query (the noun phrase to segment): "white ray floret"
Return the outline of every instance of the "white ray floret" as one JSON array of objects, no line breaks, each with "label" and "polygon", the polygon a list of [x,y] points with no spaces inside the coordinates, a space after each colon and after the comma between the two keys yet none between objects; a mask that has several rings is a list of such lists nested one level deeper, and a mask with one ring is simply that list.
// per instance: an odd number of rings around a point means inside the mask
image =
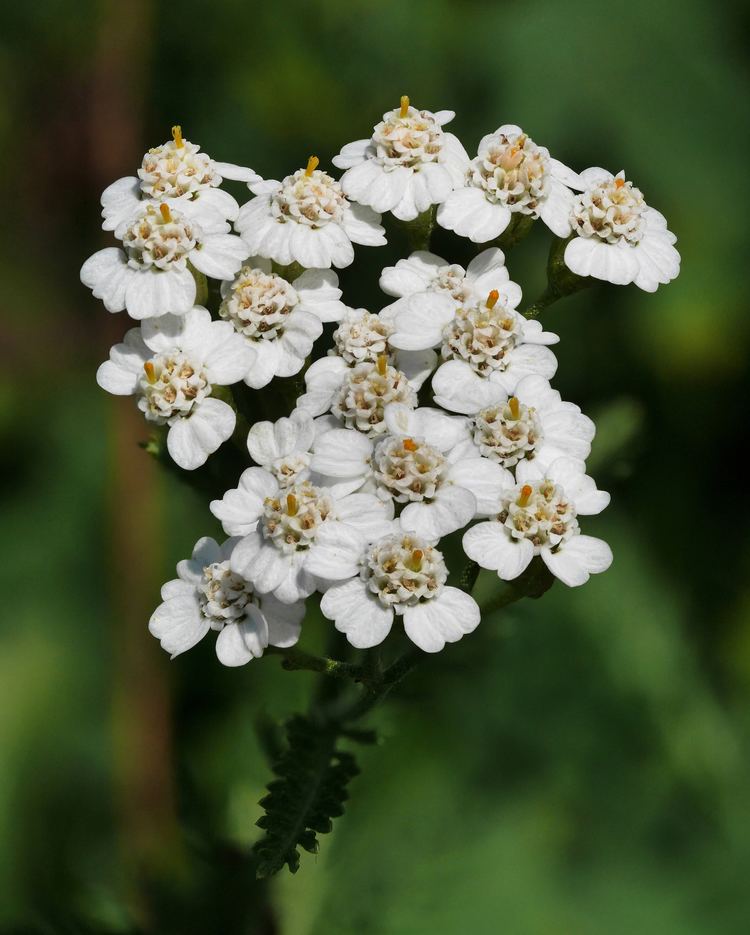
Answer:
[{"label": "white ray floret", "polygon": [[503,306],[515,309],[521,301],[522,293],[520,287],[509,279],[503,252],[498,248],[490,248],[481,252],[471,260],[466,269],[457,264],[450,264],[441,257],[426,251],[416,251],[407,258],[399,260],[395,266],[384,268],[380,278],[380,287],[387,294],[397,297],[397,301],[382,309],[380,315],[392,321],[399,312],[408,306],[408,299],[415,295],[423,293],[436,293],[449,295],[458,306],[482,300],[493,290],[497,291]]},{"label": "white ray floret", "polygon": [[506,468],[512,468],[521,460],[532,461],[543,470],[559,457],[572,457],[583,461],[589,456],[595,432],[594,423],[574,404],[563,400],[544,377],[532,375],[522,378],[511,397],[486,407],[467,398],[467,406],[472,406],[472,439],[481,455]]},{"label": "white ray floret", "polygon": [[224,179],[243,181],[250,184],[260,181],[260,176],[251,169],[213,160],[195,144],[183,138],[181,127],[175,125],[172,129],[173,139],[148,151],[144,156],[136,177],[124,177],[109,185],[101,195],[103,229],[114,231],[118,238],[143,200],[166,201],[170,206],[178,209],[187,201],[199,201],[204,208],[211,208],[227,220],[235,221],[240,208],[232,196],[218,187]]},{"label": "white ray floret", "polygon": [[634,283],[643,290],[652,292],[678,276],[680,267],[680,256],[674,245],[676,238],[667,228],[666,219],[657,211],[647,205],[640,190],[627,181],[622,171],[615,176],[601,167],[591,167],[580,174],[580,187],[584,189],[571,206],[571,226],[575,236],[565,247],[564,261],[570,270],[580,276],[588,276],[618,284]]},{"label": "white ray floret", "polygon": [[517,125],[504,125],[482,139],[465,177],[464,185],[452,192],[438,210],[437,219],[440,225],[477,243],[488,242],[500,236],[510,223],[515,213],[534,219],[540,218],[557,237],[568,237],[571,230],[570,212],[573,200],[571,188],[577,185],[577,174],[549,155],[548,149],[535,144]]},{"label": "white ray floret", "polygon": [[570,587],[585,584],[591,575],[605,571],[611,564],[612,554],[608,545],[600,539],[581,534],[577,516],[597,514],[609,504],[609,494],[598,490],[593,480],[585,474],[584,462],[570,458],[561,458],[554,461],[545,471],[533,462],[520,461],[516,468],[516,482],[505,490],[496,507],[496,515],[488,521],[479,523],[463,535],[463,546],[467,556],[484,568],[496,571],[501,580],[513,580],[524,571],[535,556],[539,555],[553,574]]},{"label": "white ray floret", "polygon": [[402,96],[400,107],[384,114],[382,121],[374,127],[372,137],[347,144],[333,160],[334,166],[346,170],[340,181],[344,192],[352,200],[380,212],[391,212],[399,219],[409,222],[435,205],[442,203],[456,187],[462,185],[469,162],[468,156],[458,138],[442,129],[456,115],[451,111],[441,111],[434,113],[412,107],[407,96]]},{"label": "white ray floret", "polygon": [[136,395],[138,406],[149,423],[168,426],[167,447],[172,459],[187,471],[197,468],[231,436],[235,426],[235,412],[227,403],[211,396],[215,387],[230,385],[240,380],[246,371],[251,353],[242,340],[226,322],[212,322],[209,311],[199,306],[182,316],[167,315],[149,321],[127,332],[124,343],[116,345],[110,350],[110,359],[102,364],[97,371],[97,381],[102,388],[116,395]]},{"label": "white ray floret", "polygon": [[296,409],[287,417],[281,417],[276,422],[262,421],[254,423],[248,434],[247,445],[249,453],[255,463],[273,475],[282,490],[304,480],[310,480],[318,486],[320,481],[313,476],[310,467],[314,442],[332,428],[325,419],[314,420],[306,411]]},{"label": "white ray floret", "polygon": [[336,274],[329,270],[308,270],[291,282],[273,272],[271,262],[261,257],[253,257],[245,264],[231,283],[221,283],[222,300],[218,315],[231,323],[235,330],[244,337],[253,351],[253,361],[243,381],[255,389],[265,387],[274,376],[289,377],[300,371],[316,340],[321,335],[324,322],[339,321],[347,310],[340,300],[341,295]]},{"label": "white ray floret", "polygon": [[254,592],[250,583],[230,568],[231,556],[239,540],[231,537],[221,546],[208,536],[196,542],[191,559],[182,561],[177,566],[178,578],[167,582],[161,589],[162,602],[150,618],[149,629],[172,658],[195,646],[210,630],[217,631],[216,650],[219,661],[226,666],[239,666],[261,656],[268,645],[285,648],[295,645],[298,640],[305,611],[304,603],[283,604],[271,595],[260,596]]},{"label": "white ray floret", "polygon": [[167,313],[182,314],[194,306],[196,295],[196,282],[191,267],[214,279],[232,279],[239,269],[248,252],[242,240],[230,232],[229,225],[221,214],[201,201],[186,200],[173,209],[167,203],[141,202],[136,212],[117,233],[123,248],[106,248],[96,253],[83,264],[80,275],[83,282],[111,313],[125,310],[136,320],[156,317]]},{"label": "white ray floret", "polygon": [[262,468],[248,468],[241,476],[238,487],[228,491],[221,500],[212,501],[210,507],[228,534],[243,537],[232,554],[231,569],[248,579],[259,594],[272,593],[285,604],[308,597],[317,587],[323,587],[331,580],[341,580],[357,573],[356,558],[368,543],[390,531],[393,517],[393,506],[369,494],[338,496],[329,489],[316,486],[306,480],[281,488],[275,476]]},{"label": "white ray floret", "polygon": [[380,644],[388,636],[397,615],[402,618],[405,632],[412,642],[425,652],[438,652],[448,643],[455,642],[474,630],[480,622],[479,607],[471,596],[460,590],[446,585],[448,573],[444,558],[434,542],[398,527],[392,533],[370,545],[360,557],[357,576],[345,582],[336,584],[328,589],[321,600],[321,610],[326,617],[334,621],[336,629],[346,634],[348,641],[357,648],[369,648]]},{"label": "white ray floret", "polygon": [[400,520],[403,527],[428,538],[437,539],[465,526],[475,517],[488,515],[494,511],[500,493],[510,481],[505,470],[496,463],[481,456],[469,436],[469,421],[429,407],[412,410],[403,405],[391,404],[385,410],[385,420],[388,434],[372,439],[351,429],[332,429],[316,440],[311,466],[319,474],[345,490],[368,489],[382,499],[403,505]]},{"label": "white ray floret", "polygon": [[270,259],[283,266],[297,263],[306,268],[327,269],[333,266],[340,268],[350,265],[354,258],[353,244],[380,246],[386,243],[379,214],[366,206],[350,202],[345,195],[339,182],[318,168],[318,157],[311,157],[306,168],[299,170],[281,181],[267,180],[249,186],[256,197],[241,207],[235,226],[248,246],[248,252]]}]

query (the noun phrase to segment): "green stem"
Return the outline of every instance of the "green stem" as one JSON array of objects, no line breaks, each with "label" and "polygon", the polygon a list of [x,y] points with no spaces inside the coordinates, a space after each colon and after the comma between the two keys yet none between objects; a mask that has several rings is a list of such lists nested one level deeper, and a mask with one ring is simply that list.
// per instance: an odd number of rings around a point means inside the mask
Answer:
[{"label": "green stem", "polygon": [[361,667],[326,656],[319,657],[294,647],[283,649],[269,646],[267,652],[271,654],[282,655],[282,667],[288,671],[296,671],[305,670],[319,673],[323,675],[345,680],[358,681],[362,679],[364,671]]},{"label": "green stem", "polygon": [[431,238],[435,223],[436,211],[436,206],[433,206],[413,220],[405,223],[405,228],[411,251],[424,250],[429,250]]},{"label": "green stem", "polygon": [[514,212],[507,228],[496,241],[497,246],[506,252],[511,249],[524,239],[531,230],[534,223],[534,218],[530,215],[526,215],[519,212]]}]

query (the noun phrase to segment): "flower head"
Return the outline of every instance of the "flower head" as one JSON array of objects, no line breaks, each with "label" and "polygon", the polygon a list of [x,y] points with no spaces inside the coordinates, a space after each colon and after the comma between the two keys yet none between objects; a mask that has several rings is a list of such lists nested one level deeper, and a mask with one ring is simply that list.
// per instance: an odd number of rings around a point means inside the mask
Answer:
[{"label": "flower head", "polygon": [[167,448],[174,461],[188,471],[198,467],[233,433],[236,414],[228,404],[212,395],[215,387],[229,385],[241,379],[249,364],[250,351],[227,323],[212,321],[207,309],[196,307],[183,316],[162,316],[127,332],[124,343],[112,347],[109,359],[97,370],[97,381],[102,388],[116,395],[135,395],[139,408],[150,423],[168,426]]},{"label": "flower head", "polygon": [[618,284],[634,283],[650,293],[679,275],[680,256],[674,245],[676,238],[668,229],[665,218],[646,203],[641,191],[626,179],[622,171],[615,176],[603,169],[594,166],[580,174],[581,194],[577,195],[571,207],[570,218],[574,236],[565,248],[564,261],[570,270],[580,276],[589,276]]},{"label": "flower head", "polygon": [[573,196],[569,186],[575,185],[577,178],[573,172],[551,157],[546,149],[537,145],[517,125],[505,125],[483,138],[466,174],[464,184],[448,197],[438,211],[437,220],[440,225],[478,243],[493,240],[505,231],[514,213],[541,219],[557,236],[566,237],[570,232],[570,208]]},{"label": "flower head", "polygon": [[162,647],[174,657],[196,645],[210,630],[217,631],[216,652],[220,662],[228,666],[239,666],[261,656],[266,646],[290,647],[297,642],[305,609],[303,603],[283,604],[270,595],[258,596],[249,582],[230,568],[232,553],[239,540],[231,537],[221,546],[207,536],[197,542],[190,560],[180,562],[177,567],[178,578],[168,582],[162,588],[162,602],[153,614],[149,623],[149,631],[160,640]]},{"label": "flower head", "polygon": [[558,458],[545,471],[532,462],[522,461],[516,466],[516,480],[505,489],[497,503],[494,517],[471,528],[463,536],[464,552],[482,567],[496,571],[502,580],[513,580],[526,569],[534,556],[539,555],[553,574],[570,586],[580,585],[586,582],[591,574],[605,571],[611,563],[612,557],[609,547],[601,540],[581,534],[577,516],[600,513],[609,502],[609,495],[597,489],[592,479],[586,475],[583,462],[572,458]]},{"label": "flower head", "polygon": [[469,157],[456,137],[441,128],[455,117],[452,111],[433,112],[415,109],[404,95],[399,107],[383,115],[383,120],[373,128],[372,138],[347,144],[333,161],[336,166],[346,170],[341,180],[342,189],[348,197],[379,212],[391,211],[398,219],[409,221],[445,199],[456,186],[461,184]]},{"label": "flower head", "polygon": [[306,168],[297,171],[280,182],[271,180],[250,185],[256,197],[242,207],[235,226],[252,253],[270,259],[285,267],[295,262],[307,268],[347,267],[354,259],[353,243],[374,246],[385,244],[384,232],[379,223],[381,217],[369,208],[349,202],[339,182],[318,168],[318,157],[311,157]]},{"label": "flower head", "polygon": [[321,608],[324,615],[335,622],[336,629],[344,633],[351,644],[359,648],[369,648],[382,642],[391,630],[396,615],[402,617],[406,634],[419,647],[426,652],[438,652],[449,642],[454,642],[474,630],[480,621],[479,609],[473,598],[456,588],[446,586],[448,573],[443,554],[437,549],[434,541],[400,528],[373,543],[360,555],[358,576],[330,587],[322,597]]}]

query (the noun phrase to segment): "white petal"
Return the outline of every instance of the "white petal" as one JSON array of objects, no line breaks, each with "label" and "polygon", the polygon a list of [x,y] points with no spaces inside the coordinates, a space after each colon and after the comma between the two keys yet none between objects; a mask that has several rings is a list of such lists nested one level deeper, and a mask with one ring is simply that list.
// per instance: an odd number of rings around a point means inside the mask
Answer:
[{"label": "white petal", "polygon": [[282,603],[292,605],[304,600],[315,591],[317,583],[313,575],[308,572],[305,566],[308,558],[308,553],[298,551],[287,558],[286,573],[279,584],[273,590],[273,595]]},{"label": "white petal", "polygon": [[267,622],[269,634],[269,645],[285,648],[295,645],[300,635],[302,621],[305,615],[306,609],[304,602],[298,602],[285,604],[281,602],[271,594],[266,594],[262,599],[262,610]]},{"label": "white petal", "polygon": [[498,237],[508,225],[511,219],[511,211],[503,205],[488,202],[483,192],[473,186],[454,190],[439,208],[437,214],[437,221],[443,227],[469,239],[476,243],[485,243]]},{"label": "white petal", "polygon": [[552,573],[567,585],[573,587],[585,584],[591,575],[608,570],[613,558],[610,547],[601,539],[584,535],[578,535],[563,543],[557,551],[553,553],[548,549],[543,549],[541,553],[543,560]]},{"label": "white petal", "polygon": [[329,409],[337,392],[341,386],[347,366],[342,358],[335,356],[327,356],[314,362],[306,372],[305,377],[307,392],[298,399],[298,407],[315,415],[321,415]]},{"label": "white petal", "polygon": [[376,540],[391,533],[394,510],[392,501],[384,502],[373,495],[366,493],[355,493],[336,500],[336,513],[340,521],[356,529],[368,543]]},{"label": "white petal", "polygon": [[[365,205],[351,204],[344,212],[342,226],[348,237],[355,243],[370,246],[381,246],[386,244],[384,228],[380,224],[380,214]],[[347,264],[335,264],[339,265],[349,265]]]},{"label": "white petal", "polygon": [[111,348],[110,353],[110,359],[102,364],[97,371],[96,378],[98,384],[107,391],[116,395],[130,395],[135,392],[140,378],[143,372],[143,364],[150,358],[151,352],[143,341],[139,328],[133,328],[126,333],[124,342]]},{"label": "white petal", "polygon": [[391,346],[405,350],[422,350],[441,344],[444,326],[455,318],[456,304],[447,294],[434,292],[423,292],[414,295],[409,299],[407,307],[395,316],[395,331],[389,340]]},{"label": "white petal", "polygon": [[541,219],[556,236],[564,239],[571,235],[571,216],[574,199],[572,192],[567,187],[553,179],[550,179],[548,195],[542,204],[539,213]]},{"label": "white petal", "polygon": [[201,402],[188,417],[180,419],[170,427],[167,438],[167,445],[170,455],[177,464],[187,470],[192,470],[198,467],[229,438],[234,430],[236,416],[233,409],[223,401],[209,397]]},{"label": "white petal", "polygon": [[306,570],[317,577],[332,581],[350,578],[358,574],[360,557],[364,554],[365,542],[363,535],[351,526],[342,522],[324,522],[319,530],[315,542],[309,551],[305,564]]},{"label": "white petal", "polygon": [[373,452],[373,442],[360,432],[348,429],[336,428],[326,433],[315,442],[314,453],[311,463],[312,470],[331,477],[341,478],[363,476],[369,471],[368,462]]},{"label": "white petal", "polygon": [[633,281],[638,271],[638,263],[634,253],[634,248],[628,245],[607,244],[597,239],[578,236],[570,241],[565,249],[564,261],[570,270],[580,276],[588,276],[618,284],[627,284]]},{"label": "white petal", "polygon": [[249,184],[254,184],[261,181],[261,178],[255,171],[248,167],[244,167],[229,163],[214,160],[213,162],[215,171],[225,179],[245,182]]},{"label": "white petal", "polygon": [[475,600],[471,596],[456,588],[446,586],[437,597],[406,609],[403,616],[405,632],[414,643],[425,652],[437,652],[443,649],[446,642],[456,642],[476,628],[480,621],[480,612]]},{"label": "white petal", "polygon": [[203,537],[196,542],[190,559],[178,562],[177,571],[180,579],[191,584],[195,588],[202,580],[204,566],[223,560],[222,549],[212,537]]},{"label": "white petal", "polygon": [[476,524],[464,534],[462,541],[464,551],[469,558],[477,562],[480,566],[497,572],[499,577],[504,580],[512,580],[519,576],[528,566],[534,555],[534,547],[528,539],[516,540],[511,538],[500,523],[494,520]]},{"label": "white petal", "polygon": [[250,581],[255,591],[260,595],[275,590],[288,574],[292,561],[271,544],[264,541],[261,535],[256,531],[243,538],[234,549],[231,559],[231,569]]},{"label": "white petal", "polygon": [[106,248],[92,255],[83,265],[80,272],[81,283],[92,290],[94,296],[102,300],[108,311],[113,312],[122,311],[125,307],[127,288],[132,278],[137,275],[137,271],[131,269],[128,265],[125,253],[117,248]]},{"label": "white petal", "polygon": [[300,299],[300,309],[313,314],[323,322],[339,321],[345,315],[346,307],[340,300],[342,292],[338,287],[338,277],[332,270],[320,269],[308,269],[299,277],[292,284]]},{"label": "white petal", "polygon": [[436,275],[440,267],[448,265],[446,260],[427,251],[415,251],[406,259],[399,260],[395,266],[383,268],[379,285],[384,293],[394,296],[408,296],[427,289]]},{"label": "white petal", "polygon": [[343,146],[339,154],[332,159],[333,165],[341,169],[347,169],[362,162],[366,158],[368,149],[371,143],[370,139],[361,139],[347,144]]},{"label": "white petal", "polygon": [[243,261],[248,256],[248,248],[241,238],[232,234],[217,234],[206,238],[190,255],[190,260],[195,267],[206,275],[216,279],[231,280],[240,269]]},{"label": "white petal", "polygon": [[195,281],[190,271],[186,268],[182,270],[157,271],[152,269],[137,270],[129,279],[126,292],[126,305],[129,316],[137,320],[160,316],[167,313],[180,314],[188,311],[194,305],[196,293]]},{"label": "white petal", "polygon": [[211,383],[221,386],[227,386],[239,381],[246,375],[256,358],[256,354],[242,335],[236,333],[229,322],[219,321],[211,323],[210,333],[211,345],[204,348],[204,359],[206,373]]},{"label": "white petal", "polygon": [[470,490],[476,498],[476,509],[477,515],[488,515],[499,512],[501,494],[509,485],[509,473],[499,465],[485,458],[481,457],[460,461],[452,465],[448,472],[447,477],[452,483]]},{"label": "white petal", "polygon": [[244,382],[249,386],[256,389],[266,386],[277,373],[282,354],[280,343],[276,340],[261,340],[253,343],[254,356],[248,372],[244,375]]},{"label": "white petal", "polygon": [[161,604],[152,615],[148,627],[151,634],[160,640],[161,646],[173,657],[191,648],[199,642],[209,630],[209,622],[201,612],[197,595],[193,592],[192,594],[173,598]]},{"label": "white petal", "polygon": [[237,488],[228,490],[222,499],[210,501],[210,511],[221,521],[226,534],[233,536],[245,536],[257,527],[257,523],[263,511],[263,505],[266,498],[275,496],[278,492],[278,483],[270,473],[261,467],[251,468],[245,470],[241,476]]},{"label": "white petal", "polygon": [[431,539],[437,539],[465,526],[474,518],[476,511],[476,499],[471,491],[462,487],[454,486],[445,486],[439,490],[435,498],[430,502],[416,502],[406,504],[400,516],[401,526],[406,530],[415,532],[419,536]]},{"label": "white petal", "polygon": [[450,360],[440,366],[433,377],[432,384],[435,402],[449,411],[471,415],[483,409],[506,401],[507,395],[501,386],[480,376],[464,361]]},{"label": "white petal", "polygon": [[139,179],[132,177],[126,177],[118,180],[107,187],[102,194],[101,203],[103,208],[102,215],[104,222],[102,226],[104,230],[114,231],[119,238],[130,219],[135,212],[141,205],[141,192]]},{"label": "white petal", "polygon": [[265,618],[259,609],[250,603],[246,607],[247,617],[238,622],[231,623],[224,626],[217,638],[216,645],[216,653],[219,660],[225,666],[234,667],[244,665],[252,659],[261,657],[268,643],[268,628]]},{"label": "white petal", "polygon": [[369,648],[379,644],[387,637],[393,622],[393,610],[383,606],[377,598],[368,592],[364,583],[358,578],[328,589],[321,599],[321,611],[327,618],[335,621],[336,630],[346,634],[349,643],[358,648]]},{"label": "white petal", "polygon": [[384,411],[384,417],[388,431],[395,435],[401,435],[422,438],[434,447],[446,452],[468,437],[469,424],[466,419],[448,415],[433,407],[423,407],[413,410],[402,404],[389,404]]}]

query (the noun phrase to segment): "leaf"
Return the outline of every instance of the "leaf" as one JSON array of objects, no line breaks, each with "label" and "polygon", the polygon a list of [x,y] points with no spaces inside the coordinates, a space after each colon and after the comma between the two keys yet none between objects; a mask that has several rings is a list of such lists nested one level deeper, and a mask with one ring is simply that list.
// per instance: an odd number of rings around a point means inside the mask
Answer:
[{"label": "leaf", "polygon": [[336,749],[340,731],[336,726],[318,724],[303,715],[295,715],[286,724],[287,747],[274,766],[275,779],[269,783],[267,795],[260,802],[266,813],[256,822],[266,833],[255,846],[256,874],[259,878],[274,875],[286,864],[293,874],[298,870],[300,858],[298,847],[316,854],[318,849],[317,835],[332,831],[332,820],[343,814],[344,804],[348,797],[347,785],[359,771],[354,758],[350,753]]}]

